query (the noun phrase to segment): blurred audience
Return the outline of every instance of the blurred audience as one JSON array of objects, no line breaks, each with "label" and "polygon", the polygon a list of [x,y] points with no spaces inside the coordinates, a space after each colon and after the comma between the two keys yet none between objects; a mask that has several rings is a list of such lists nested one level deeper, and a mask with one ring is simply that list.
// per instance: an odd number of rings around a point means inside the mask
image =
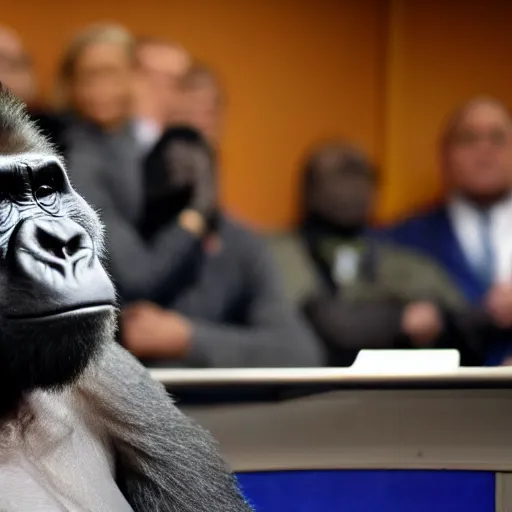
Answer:
[{"label": "blurred audience", "polygon": [[[168,128],[153,146],[137,142],[133,112],[138,109],[138,121],[143,117],[142,104],[149,119],[149,102],[142,102],[141,49],[124,28],[113,25],[95,25],[77,36],[66,52],[61,69],[62,96],[67,128],[68,159],[71,178],[78,191],[100,211],[107,230],[111,272],[117,285],[124,309],[121,326],[122,342],[146,363],[191,366],[314,366],[322,363],[322,353],[311,334],[282,296],[278,276],[261,243],[249,232],[223,215],[217,204],[216,155],[199,133],[189,129]],[[159,129],[165,129],[166,117],[172,123],[172,112],[192,112],[188,109],[179,109],[172,99],[172,80],[168,80],[166,94],[156,92],[160,107],[168,106],[167,114],[158,121]],[[151,60],[145,55],[145,66],[149,69]]]},{"label": "blurred audience", "polygon": [[447,124],[442,137],[440,150],[441,166],[447,190],[445,202],[440,206],[404,221],[391,229],[387,234],[394,242],[413,248],[434,259],[448,271],[466,297],[475,307],[476,311],[467,321],[471,331],[480,333],[480,341],[487,364],[501,364],[512,352],[512,119],[506,107],[494,98],[475,98],[455,112]]},{"label": "blurred audience", "polygon": [[454,333],[445,318],[445,312],[464,308],[464,299],[446,273],[429,259],[412,251],[373,239],[369,234],[368,222],[374,207],[377,184],[376,171],[365,155],[351,146],[340,143],[331,143],[318,147],[308,159],[305,166],[302,194],[302,218],[296,234],[274,236],[271,242],[292,295],[304,305],[306,315],[329,348],[332,364],[350,364],[359,350],[365,348],[434,347],[454,342]]},{"label": "blurred audience", "polygon": [[455,347],[461,351],[463,364],[512,364],[512,116],[505,106],[495,98],[475,98],[453,113],[441,137],[440,157],[447,193],[444,204],[377,233],[370,230],[369,223],[377,191],[377,172],[365,154],[347,144],[335,142],[318,146],[308,157],[304,171],[301,220],[295,231],[268,236],[278,266],[261,240],[227,216],[218,203],[219,151],[227,99],[216,71],[192,59],[185,49],[175,42],[152,38],[135,39],[122,25],[96,23],[77,35],[66,50],[61,64],[57,94],[60,112],[51,112],[41,102],[31,58],[16,32],[0,25],[0,81],[28,105],[29,113],[67,159],[72,184],[101,214],[107,230],[111,271],[120,292],[123,309],[121,321],[123,343],[148,364],[203,367],[314,366],[325,362],[324,352],[293,307],[302,311],[327,348],[330,364],[349,364],[361,348],[424,347]]},{"label": "blurred audience", "polygon": [[177,121],[176,116],[181,101],[179,84],[190,65],[190,58],[185,49],[176,43],[150,38],[146,38],[138,40],[135,53],[136,57],[137,67],[134,109],[136,135],[139,143],[144,149],[149,150],[158,140],[167,126]]},{"label": "blurred audience", "polygon": [[[122,318],[122,340],[129,349],[148,364],[179,365],[199,367],[315,366],[322,363],[322,353],[313,336],[285,298],[278,273],[264,244],[248,230],[225,215],[219,207],[217,197],[217,160],[215,151],[198,131],[186,126],[168,129],[147,158],[145,187],[146,207],[141,224],[141,235],[151,243],[160,236],[160,232],[173,225],[176,230],[175,244],[168,251],[169,273],[165,279],[156,282],[152,292],[145,297],[152,302],[135,303],[125,308]],[[136,298],[140,291],[125,289],[126,295]],[[139,268],[131,266],[134,274]]]}]

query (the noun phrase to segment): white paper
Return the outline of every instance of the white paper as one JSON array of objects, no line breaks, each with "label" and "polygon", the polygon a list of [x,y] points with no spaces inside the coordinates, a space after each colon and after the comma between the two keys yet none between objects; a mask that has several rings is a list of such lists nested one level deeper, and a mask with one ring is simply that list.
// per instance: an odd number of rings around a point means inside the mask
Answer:
[{"label": "white paper", "polygon": [[460,354],[457,350],[449,349],[413,349],[409,350],[361,350],[351,368],[355,371],[363,373],[405,373],[409,374],[424,373],[451,372],[457,370],[460,366]]}]

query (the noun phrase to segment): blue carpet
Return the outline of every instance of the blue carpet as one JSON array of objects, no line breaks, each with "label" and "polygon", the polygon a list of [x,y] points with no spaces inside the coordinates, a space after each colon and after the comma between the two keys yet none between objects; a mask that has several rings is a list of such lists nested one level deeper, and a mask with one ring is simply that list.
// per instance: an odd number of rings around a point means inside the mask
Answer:
[{"label": "blue carpet", "polygon": [[495,512],[495,473],[446,471],[389,471],[295,471],[240,473],[237,476],[246,496],[256,508],[257,512],[457,512]]}]

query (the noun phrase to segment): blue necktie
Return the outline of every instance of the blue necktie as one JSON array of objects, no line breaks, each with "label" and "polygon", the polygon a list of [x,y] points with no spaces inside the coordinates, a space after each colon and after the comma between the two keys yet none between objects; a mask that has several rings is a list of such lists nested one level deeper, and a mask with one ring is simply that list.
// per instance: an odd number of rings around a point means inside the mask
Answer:
[{"label": "blue necktie", "polygon": [[490,287],[494,281],[495,258],[491,235],[491,219],[490,214],[487,210],[479,212],[478,218],[479,220],[479,229],[481,248],[480,258],[476,269],[479,276],[483,283]]}]

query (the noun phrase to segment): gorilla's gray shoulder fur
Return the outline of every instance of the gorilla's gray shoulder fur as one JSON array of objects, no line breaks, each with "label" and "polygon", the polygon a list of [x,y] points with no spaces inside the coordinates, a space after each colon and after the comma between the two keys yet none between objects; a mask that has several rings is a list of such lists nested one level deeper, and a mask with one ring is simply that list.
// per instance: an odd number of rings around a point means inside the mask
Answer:
[{"label": "gorilla's gray shoulder fur", "polygon": [[78,391],[88,403],[91,411],[101,422],[111,438],[118,458],[118,484],[135,511],[160,512],[248,512],[252,509],[240,493],[236,480],[218,453],[216,444],[209,434],[179,411],[168,396],[163,386],[152,379],[146,369],[122,347],[110,341],[95,362],[91,364],[79,381],[77,387]]}]

